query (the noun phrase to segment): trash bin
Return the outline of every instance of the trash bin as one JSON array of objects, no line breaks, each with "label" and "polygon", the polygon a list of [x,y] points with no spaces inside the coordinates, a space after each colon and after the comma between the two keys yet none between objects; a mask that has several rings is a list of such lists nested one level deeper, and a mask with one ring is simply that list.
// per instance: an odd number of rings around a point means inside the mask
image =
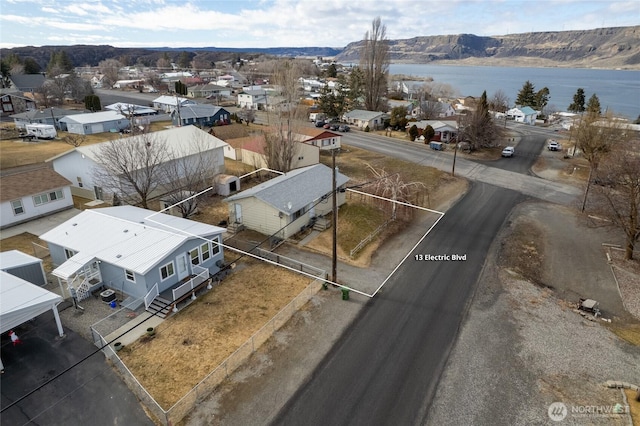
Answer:
[{"label": "trash bin", "polygon": [[345,288],[341,288],[342,296],[342,300],[349,300],[349,289]]}]

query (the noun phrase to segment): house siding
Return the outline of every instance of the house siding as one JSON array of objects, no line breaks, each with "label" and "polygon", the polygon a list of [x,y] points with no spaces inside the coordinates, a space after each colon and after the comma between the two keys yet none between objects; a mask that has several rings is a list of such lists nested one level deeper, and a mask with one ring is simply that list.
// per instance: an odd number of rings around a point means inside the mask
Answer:
[{"label": "house siding", "polygon": [[27,264],[10,268],[5,269],[5,273],[6,272],[12,275],[23,279],[31,283],[42,286],[47,284],[43,271],[42,262],[36,262],[38,263]]},{"label": "house siding", "polygon": [[[37,194],[26,196],[20,198],[24,213],[17,215],[14,214],[11,202],[16,200],[11,200],[0,203],[0,228],[4,228],[35,219],[59,211],[69,209],[73,207],[73,202],[71,190],[69,186],[65,187],[50,189]],[[63,192],[63,198],[52,201],[36,206],[33,197],[42,193],[54,192],[59,190]]]}]

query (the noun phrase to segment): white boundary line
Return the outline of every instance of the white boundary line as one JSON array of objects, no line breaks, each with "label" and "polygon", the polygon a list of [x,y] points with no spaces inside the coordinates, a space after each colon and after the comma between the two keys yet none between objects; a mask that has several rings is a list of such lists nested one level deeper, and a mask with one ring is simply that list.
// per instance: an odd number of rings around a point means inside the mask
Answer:
[{"label": "white boundary line", "polygon": [[[390,199],[351,189],[346,189],[348,191],[378,199],[379,199],[440,215],[436,221],[432,224],[426,232],[382,282],[378,288],[371,294],[366,293],[360,290],[325,279],[324,282],[332,284],[342,289],[347,289],[354,292],[369,298],[373,298],[377,294],[393,275],[402,265],[420,243],[421,243],[444,216],[444,212],[418,206],[412,204]],[[151,219],[154,216],[182,203],[205,193],[213,189],[213,186],[197,193],[159,211],[148,215],[145,219],[179,233],[188,235],[208,242],[215,243],[222,247],[230,250],[268,263],[317,280],[319,278],[316,276],[270,260],[236,248],[227,245],[219,241],[214,241]]]}]

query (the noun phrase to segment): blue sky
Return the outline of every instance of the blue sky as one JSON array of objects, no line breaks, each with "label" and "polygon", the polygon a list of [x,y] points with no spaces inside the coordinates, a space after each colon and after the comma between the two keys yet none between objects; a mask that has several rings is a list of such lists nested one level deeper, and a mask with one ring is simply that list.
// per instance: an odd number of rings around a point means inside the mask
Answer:
[{"label": "blue sky", "polygon": [[417,36],[468,33],[479,35],[500,35],[512,33],[590,29],[602,27],[640,25],[640,7],[638,1],[540,0],[507,0],[493,1],[471,0],[253,0],[198,0],[194,1],[154,0],[83,0],[0,0],[0,47],[88,44],[92,45],[105,44],[120,47],[201,47],[205,46],[228,47],[293,47],[316,46],[343,47],[350,42],[360,40],[376,16],[380,16],[387,29],[388,39],[410,38]]}]

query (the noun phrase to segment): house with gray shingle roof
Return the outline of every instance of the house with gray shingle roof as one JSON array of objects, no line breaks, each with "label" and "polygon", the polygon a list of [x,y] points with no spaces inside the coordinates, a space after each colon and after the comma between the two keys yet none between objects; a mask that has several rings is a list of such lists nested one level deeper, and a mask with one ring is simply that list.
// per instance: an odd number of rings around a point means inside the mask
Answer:
[{"label": "house with gray shingle roof", "polygon": [[0,228],[4,228],[22,223],[63,210],[73,208],[73,201],[70,187],[72,183],[49,167],[43,167],[35,170],[18,171],[14,173],[9,172],[0,177]]},{"label": "house with gray shingle roof", "polygon": [[379,129],[383,127],[385,120],[389,118],[388,114],[382,112],[378,112],[363,110],[353,110],[343,115],[343,121],[362,130],[368,127],[370,130]]},{"label": "house with gray shingle roof", "polygon": [[230,113],[225,109],[221,107],[207,104],[189,104],[180,107],[179,109],[174,109],[171,113],[172,122],[174,126],[195,125],[201,127],[211,127],[215,125],[230,124]]},{"label": "house with gray shingle roof", "polygon": [[[289,238],[309,226],[319,217],[325,216],[332,211],[332,169],[322,164],[314,165],[294,170],[227,198],[223,201],[228,202],[230,223],[236,227],[240,225],[266,235],[271,235],[283,239]],[[337,188],[341,188],[348,182],[349,178],[341,173],[336,173]],[[345,202],[345,193],[338,191],[337,196],[338,207]]]},{"label": "house with gray shingle roof", "polygon": [[65,131],[67,130],[66,123],[60,121],[63,117],[86,113],[84,111],[76,110],[71,110],[55,107],[48,108],[36,109],[16,114],[10,116],[14,121],[15,126],[18,128],[24,129],[27,124],[43,124],[54,125],[57,129]]}]

